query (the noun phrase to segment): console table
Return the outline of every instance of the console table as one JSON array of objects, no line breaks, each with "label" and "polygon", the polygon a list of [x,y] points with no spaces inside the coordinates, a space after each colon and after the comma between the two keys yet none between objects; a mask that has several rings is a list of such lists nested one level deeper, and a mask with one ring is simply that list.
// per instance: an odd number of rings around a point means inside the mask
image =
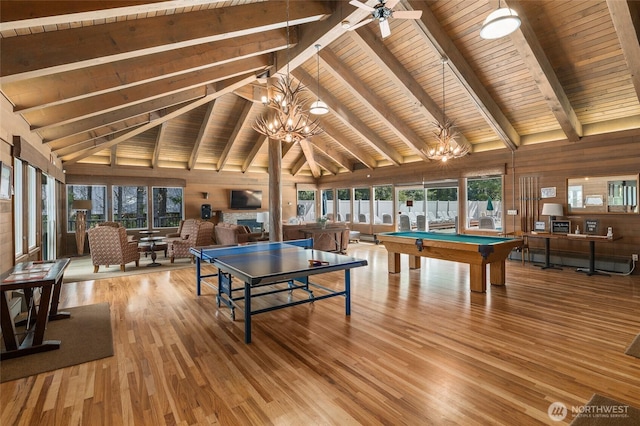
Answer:
[{"label": "console table", "polygon": [[[58,306],[63,275],[71,259],[58,259],[60,260],[37,262],[26,262],[16,265],[9,271],[0,276],[0,320],[5,347],[5,351],[0,353],[0,359],[10,359],[30,354],[59,349],[61,341],[55,340],[45,341],[44,337],[47,321],[69,318],[70,314],[66,312],[58,312]],[[8,304],[10,297],[10,291],[23,290],[28,308],[28,314],[25,324],[25,339],[20,343],[16,330],[16,324],[10,312]],[[34,292],[36,288],[41,288],[40,301],[36,307]]]},{"label": "console table", "polygon": [[542,269],[561,269],[550,263],[550,240],[553,239],[563,240],[582,241],[589,242],[589,268],[577,268],[576,271],[585,273],[589,276],[596,275],[610,276],[608,274],[595,270],[595,246],[596,242],[610,243],[620,239],[623,237],[617,236],[610,238],[603,236],[583,234],[566,234],[530,232],[523,234],[530,238],[545,238],[545,263],[541,265]]}]

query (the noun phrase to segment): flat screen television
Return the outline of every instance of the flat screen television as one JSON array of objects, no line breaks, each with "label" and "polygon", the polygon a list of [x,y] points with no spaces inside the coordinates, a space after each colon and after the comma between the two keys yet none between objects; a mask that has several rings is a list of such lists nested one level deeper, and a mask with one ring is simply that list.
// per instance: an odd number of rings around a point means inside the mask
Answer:
[{"label": "flat screen television", "polygon": [[241,210],[254,209],[260,209],[262,206],[262,191],[258,190],[230,190],[230,209],[237,209]]}]

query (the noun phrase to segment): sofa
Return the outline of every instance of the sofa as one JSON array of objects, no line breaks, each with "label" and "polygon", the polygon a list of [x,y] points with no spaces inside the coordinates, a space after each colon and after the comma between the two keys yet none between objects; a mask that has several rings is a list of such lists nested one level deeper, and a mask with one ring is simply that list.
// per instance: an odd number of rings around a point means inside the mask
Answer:
[{"label": "sofa", "polygon": [[302,224],[283,224],[283,241],[310,238],[314,238],[314,249],[325,251],[335,251],[345,253],[348,247],[350,230],[346,227],[344,223],[329,223],[323,228],[317,223],[306,223]]},{"label": "sofa", "polygon": [[190,258],[193,262],[194,258],[190,251],[190,247],[210,246],[213,242],[213,223],[196,219],[187,219],[182,223],[179,236],[167,240],[167,254],[173,264],[176,258]]},{"label": "sofa", "polygon": [[217,245],[235,245],[252,241],[256,241],[262,237],[262,233],[252,233],[249,227],[242,225],[233,224],[224,222],[220,222],[215,227],[215,240]]}]

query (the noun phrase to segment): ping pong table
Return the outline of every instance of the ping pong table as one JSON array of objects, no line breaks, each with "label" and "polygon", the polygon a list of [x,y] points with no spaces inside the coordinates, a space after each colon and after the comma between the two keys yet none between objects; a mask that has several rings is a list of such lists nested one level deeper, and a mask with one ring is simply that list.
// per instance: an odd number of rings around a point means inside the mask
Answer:
[{"label": "ping pong table", "polygon": [[[313,239],[304,239],[281,242],[259,242],[236,246],[193,248],[189,249],[196,259],[196,295],[201,296],[202,283],[217,289],[216,300],[219,308],[222,303],[231,310],[231,317],[235,320],[235,308],[241,309],[244,314],[244,325],[245,343],[251,343],[251,319],[253,315],[333,297],[343,296],[345,300],[345,314],[350,316],[350,269],[368,265],[367,260],[354,258],[350,256],[313,249]],[[344,290],[332,289],[310,282],[309,276],[344,270]],[[252,298],[276,294],[289,291],[287,301],[280,300],[276,303],[257,309],[252,309]],[[208,262],[218,270],[214,273],[202,274],[202,262]],[[295,289],[306,292],[307,299],[295,299],[291,297]],[[233,282],[234,277],[245,284],[241,287]],[[208,279],[217,276],[217,285],[211,283]],[[318,289],[318,294],[314,294],[314,289]]]}]

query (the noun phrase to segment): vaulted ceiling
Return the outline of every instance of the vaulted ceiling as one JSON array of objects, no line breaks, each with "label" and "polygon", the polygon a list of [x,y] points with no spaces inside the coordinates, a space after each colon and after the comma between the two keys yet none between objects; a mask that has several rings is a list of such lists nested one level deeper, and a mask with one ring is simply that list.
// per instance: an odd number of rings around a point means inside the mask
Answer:
[{"label": "vaulted ceiling", "polygon": [[[499,5],[497,0],[400,1],[393,10],[422,10],[420,20],[390,19],[391,35],[383,39],[376,21],[349,32],[341,22],[356,24],[370,15],[344,1],[322,1],[196,0],[42,1],[2,0],[0,14],[0,86],[5,97],[66,166],[84,162],[99,167],[135,166],[139,167],[267,172],[267,140],[251,127],[255,120],[269,111],[260,101],[266,87],[265,71],[273,76],[287,71],[308,88],[308,104],[320,97],[331,111],[319,118],[324,133],[298,144],[284,144],[282,164],[285,173],[319,176],[426,161],[425,148],[434,141],[434,122],[442,120],[443,110],[475,152],[490,150],[517,150],[521,145],[569,140],[578,144],[583,136],[640,128],[640,8],[637,1],[502,0],[518,12],[524,23],[514,34],[497,40],[482,40],[478,34],[484,18]],[[322,46],[318,59],[315,44]]]}]

